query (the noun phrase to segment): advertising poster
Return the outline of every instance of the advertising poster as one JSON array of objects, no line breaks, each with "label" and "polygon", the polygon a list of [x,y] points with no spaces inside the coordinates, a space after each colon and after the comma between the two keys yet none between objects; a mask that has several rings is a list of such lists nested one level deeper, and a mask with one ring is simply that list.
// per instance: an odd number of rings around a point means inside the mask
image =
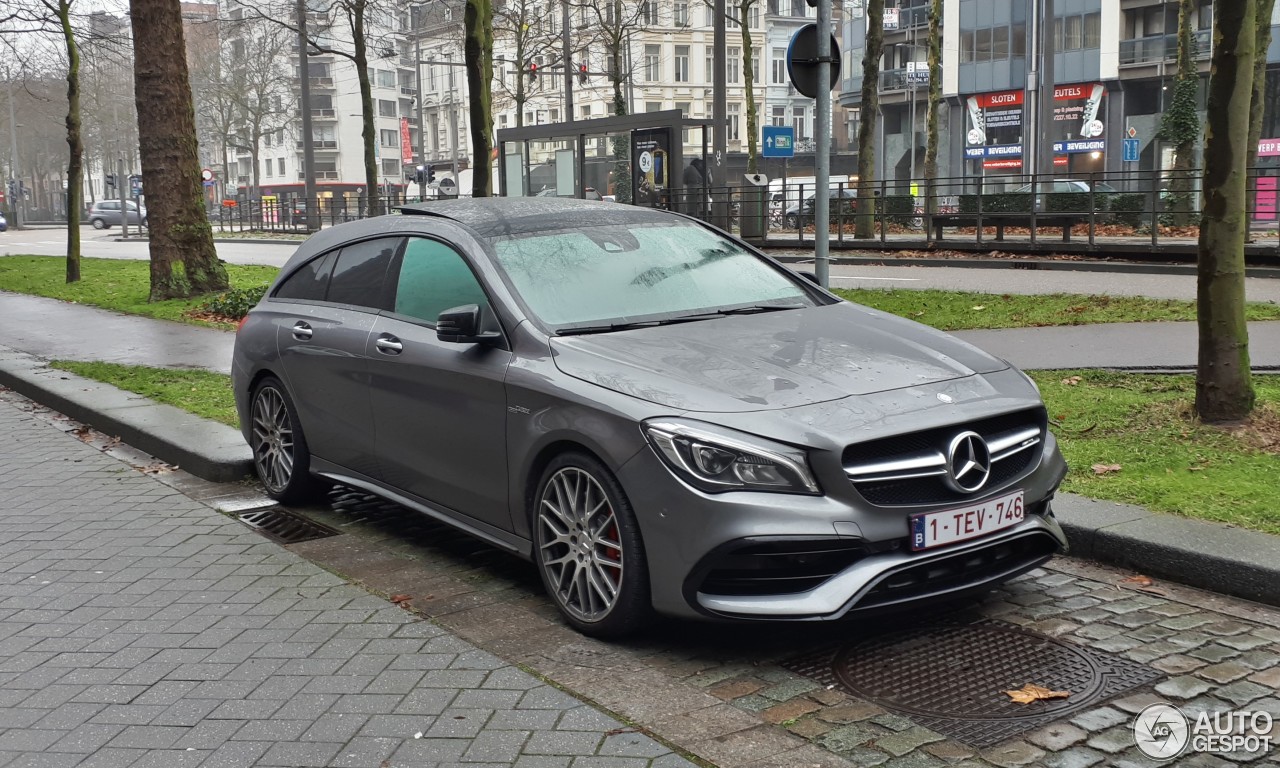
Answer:
[{"label": "advertising poster", "polygon": [[982,159],[984,169],[1021,169],[1024,92],[1020,90],[970,95],[965,101],[966,109],[965,158],[970,159]]},{"label": "advertising poster", "polygon": [[1054,92],[1053,122],[1049,128],[1050,138],[1054,143],[1054,152],[1058,154],[1069,154],[1089,152],[1105,152],[1106,147],[1104,122],[1100,119],[1106,86],[1095,83],[1089,84],[1056,86]]},{"label": "advertising poster", "polygon": [[636,205],[657,206],[666,202],[669,187],[670,171],[669,154],[671,143],[671,131],[667,128],[659,128],[632,131],[632,139],[633,199]]},{"label": "advertising poster", "polygon": [[401,148],[401,159],[403,164],[412,164],[414,158],[413,147],[410,130],[409,122],[407,118],[403,117],[400,120]]}]

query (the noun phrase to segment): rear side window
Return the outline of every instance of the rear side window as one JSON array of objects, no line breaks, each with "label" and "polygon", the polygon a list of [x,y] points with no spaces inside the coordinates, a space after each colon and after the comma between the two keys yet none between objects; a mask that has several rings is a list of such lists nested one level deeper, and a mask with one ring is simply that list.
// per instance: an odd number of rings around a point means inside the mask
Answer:
[{"label": "rear side window", "polygon": [[390,309],[385,280],[388,268],[403,241],[402,238],[380,238],[352,244],[341,249],[330,279],[326,298],[327,302],[379,309]]},{"label": "rear side window", "polygon": [[423,238],[410,238],[404,252],[394,300],[394,311],[398,314],[418,319],[434,325],[442,311],[463,305],[476,304],[484,308],[488,305],[484,291],[463,257],[449,246],[439,242]]},{"label": "rear side window", "polygon": [[331,252],[306,263],[282,283],[275,293],[275,298],[323,301],[325,297],[330,276],[336,256],[336,252]]}]

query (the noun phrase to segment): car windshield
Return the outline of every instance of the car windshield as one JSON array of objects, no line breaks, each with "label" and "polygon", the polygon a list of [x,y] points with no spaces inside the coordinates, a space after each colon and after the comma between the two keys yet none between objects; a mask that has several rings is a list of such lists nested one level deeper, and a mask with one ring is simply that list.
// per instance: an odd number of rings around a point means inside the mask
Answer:
[{"label": "car windshield", "polygon": [[703,227],[681,223],[653,225],[619,225],[555,231],[542,231],[496,239],[493,244],[498,262],[531,312],[545,324],[559,330],[583,326],[619,324],[708,313],[736,308],[775,305],[780,308],[816,305],[808,292],[779,269],[727,239]]}]

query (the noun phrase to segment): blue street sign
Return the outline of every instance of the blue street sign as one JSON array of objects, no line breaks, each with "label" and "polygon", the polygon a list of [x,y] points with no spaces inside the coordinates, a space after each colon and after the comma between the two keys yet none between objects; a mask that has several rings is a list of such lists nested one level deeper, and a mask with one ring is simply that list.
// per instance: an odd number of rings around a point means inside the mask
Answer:
[{"label": "blue street sign", "polygon": [[141,176],[136,174],[129,177],[130,187],[130,193],[132,197],[139,197],[143,195],[143,181]]},{"label": "blue street sign", "polygon": [[762,157],[769,158],[794,158],[794,128],[787,126],[762,126],[763,146]]},{"label": "blue street sign", "polygon": [[1123,141],[1123,160],[1126,162],[1135,162],[1139,161],[1140,151],[1140,140],[1136,138],[1125,138]]}]

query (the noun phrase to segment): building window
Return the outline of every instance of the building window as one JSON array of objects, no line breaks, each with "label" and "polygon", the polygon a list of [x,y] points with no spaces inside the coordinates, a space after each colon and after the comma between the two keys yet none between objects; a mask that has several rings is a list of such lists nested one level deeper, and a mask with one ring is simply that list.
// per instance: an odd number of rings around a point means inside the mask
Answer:
[{"label": "building window", "polygon": [[774,48],[772,52],[772,75],[771,82],[774,84],[784,84],[787,82],[786,61],[786,50],[782,48]]},{"label": "building window", "polygon": [[662,111],[663,107],[662,102],[645,102],[645,112],[657,112]]},{"label": "building window", "polygon": [[1055,46],[1058,51],[1065,51],[1087,49],[1100,47],[1100,37],[1101,15],[1099,11],[1092,13],[1055,18],[1053,27]]},{"label": "building window", "polygon": [[779,106],[774,106],[771,110],[771,125],[777,127],[785,127],[785,107]]},{"label": "building window", "polygon": [[674,81],[679,82],[686,83],[690,82],[689,64],[690,46],[685,45],[683,46],[675,46],[674,65]]},{"label": "building window", "polygon": [[689,26],[689,6],[687,0],[676,0],[673,7],[673,24],[677,27],[685,27]]},{"label": "building window", "polygon": [[279,158],[277,162],[278,162],[278,175],[284,176],[286,172],[286,162],[284,158]]},{"label": "building window", "polygon": [[748,26],[751,28],[760,28],[760,16],[759,1],[752,3],[748,11]]},{"label": "building window", "polygon": [[[689,118],[691,111],[691,103],[687,102],[676,102],[675,107],[680,110],[682,118]],[[682,129],[682,142],[686,144],[689,143],[689,128]]]},{"label": "building window", "polygon": [[264,160],[264,164],[263,177],[267,178],[272,176],[273,164],[270,158]]},{"label": "building window", "polygon": [[378,100],[378,113],[379,117],[388,117],[392,118],[397,117],[398,110],[397,109],[398,105],[396,101],[386,100]]},{"label": "building window", "polygon": [[804,107],[793,107],[792,124],[794,131],[796,141],[809,139],[806,129],[806,111]]},{"label": "building window", "polygon": [[400,161],[395,159],[382,159],[382,172],[384,176],[393,177],[398,177],[401,171],[400,168]]},{"label": "building window", "polygon": [[592,109],[591,105],[584,105],[580,107],[580,119],[585,120],[590,119],[592,115]]},{"label": "building window", "polygon": [[395,73],[391,71],[379,70],[377,72],[377,83],[379,87],[393,88],[397,88],[397,78]]},{"label": "building window", "polygon": [[713,84],[715,71],[714,66],[714,61],[713,46],[709,45],[705,47],[705,80],[708,85]]},{"label": "building window", "polygon": [[761,83],[761,75],[760,77],[761,67],[762,49],[758,48],[753,48],[752,55],[752,71],[753,83],[757,84]]},{"label": "building window", "polygon": [[380,129],[380,145],[385,148],[394,148],[399,146],[400,133],[398,130]]},{"label": "building window", "polygon": [[714,27],[715,23],[714,8],[709,2],[704,5],[705,12],[704,13],[704,27]]},{"label": "building window", "polygon": [[658,21],[657,4],[656,0],[641,0],[640,13],[642,23],[648,26],[652,26],[657,25]]},{"label": "building window", "polygon": [[645,45],[644,74],[645,80],[649,82],[657,82],[661,80],[661,49],[659,45]]},{"label": "building window", "polygon": [[728,47],[726,59],[726,83],[734,85],[739,84],[741,68],[741,48],[737,47]]},{"label": "building window", "polygon": [[727,105],[728,111],[727,116],[728,120],[727,131],[727,141],[740,141],[740,127],[741,105],[737,103],[731,103]]},{"label": "building window", "polygon": [[[965,63],[1007,60],[1011,57],[1024,57],[1026,53],[1026,28],[1024,23],[963,31],[960,35],[959,61]],[[1082,40],[1082,17],[1075,16],[1076,21],[1071,23],[1072,35]],[[1059,50],[1066,50],[1061,47],[1062,31],[1057,24],[1054,31],[1058,41]],[[1076,43],[1075,48],[1081,47]]]}]

